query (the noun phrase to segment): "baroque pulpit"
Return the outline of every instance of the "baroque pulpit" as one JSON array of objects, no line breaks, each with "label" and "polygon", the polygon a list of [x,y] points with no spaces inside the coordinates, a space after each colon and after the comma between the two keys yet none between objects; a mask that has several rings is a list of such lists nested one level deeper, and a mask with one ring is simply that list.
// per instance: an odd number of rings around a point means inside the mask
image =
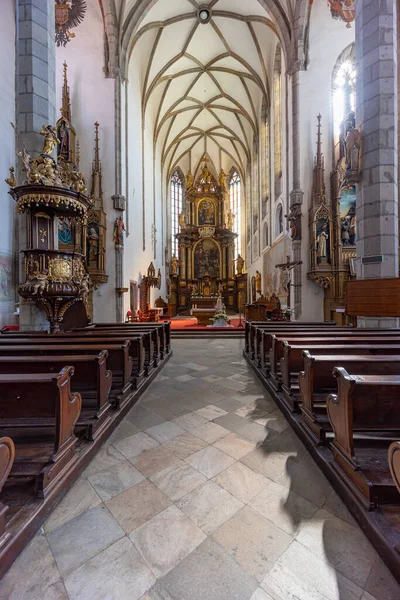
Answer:
[{"label": "baroque pulpit", "polygon": [[176,236],[179,243],[179,269],[173,258],[171,262],[171,296],[176,303],[178,312],[183,312],[193,308],[193,303],[198,306],[215,304],[218,294],[222,290],[223,301],[227,308],[233,311],[238,311],[239,307],[246,295],[246,286],[247,276],[242,273],[235,275],[235,241],[237,234],[233,232],[235,216],[229,208],[229,192],[227,187],[225,174],[221,172],[218,183],[207,166],[208,160],[205,156],[202,160],[201,173],[195,181],[190,171],[186,178],[186,211],[179,217],[180,231]]}]

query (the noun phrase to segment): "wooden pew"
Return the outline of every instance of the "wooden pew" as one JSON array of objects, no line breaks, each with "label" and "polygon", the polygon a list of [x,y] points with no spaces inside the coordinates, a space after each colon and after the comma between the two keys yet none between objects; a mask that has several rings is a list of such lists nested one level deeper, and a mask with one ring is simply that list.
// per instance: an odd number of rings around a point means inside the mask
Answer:
[{"label": "wooden pew", "polygon": [[311,335],[299,336],[278,336],[272,335],[272,346],[269,352],[269,375],[270,379],[269,383],[274,390],[278,391],[281,387],[282,381],[279,369],[280,365],[280,361],[283,356],[283,347],[285,341],[295,345],[304,344],[304,348],[307,349],[309,345],[333,345],[338,344],[342,345],[363,344],[363,343],[385,345],[400,344],[400,332],[393,334],[389,334],[385,331],[369,334],[368,332],[359,334],[358,330],[350,334],[347,332],[340,332],[334,335],[329,335],[314,337]]},{"label": "wooden pew", "polygon": [[0,436],[12,437],[15,445],[15,459],[6,485],[22,481],[33,480],[35,493],[38,497],[45,497],[57,484],[68,469],[75,456],[77,438],[73,433],[81,411],[81,397],[79,393],[71,394],[70,380],[74,372],[73,367],[66,366],[57,374],[48,373],[36,374],[0,375],[1,394],[0,399],[0,411],[1,417]]},{"label": "wooden pew", "polygon": [[[107,364],[108,369],[112,371],[112,385],[109,398],[115,408],[119,408],[127,401],[132,390],[132,384],[131,380],[132,370],[132,360],[129,354],[131,341],[126,341],[123,343],[111,344],[107,344],[107,349],[108,353]],[[104,344],[92,343],[84,340],[80,343],[71,344],[55,343],[52,344],[38,343],[31,339],[31,344],[8,344],[0,346],[0,356],[15,356],[22,355],[26,356],[51,355],[65,356],[67,364],[69,355],[85,354],[96,354],[104,350]]]},{"label": "wooden pew", "polygon": [[[302,355],[306,348],[304,344],[293,345],[286,340],[283,345],[283,356],[280,361],[280,368],[282,380],[281,398],[287,407],[293,412],[300,412],[300,406],[301,399],[299,387],[299,374],[304,368],[304,360]],[[343,345],[338,344],[330,345],[311,345],[307,344],[307,348],[311,355],[369,355],[373,356],[382,355],[400,355],[400,343],[389,344],[385,345],[377,344],[368,344]]]},{"label": "wooden pew", "polygon": [[[0,437],[0,494],[8,477],[14,462],[15,452],[15,447],[13,441],[8,437]],[[10,536],[5,532],[6,521],[6,515],[9,508],[0,501],[0,548]]]},{"label": "wooden pew", "polygon": [[321,323],[311,322],[284,322],[262,321],[247,321],[245,323],[245,351],[248,355],[253,345],[252,339],[254,339],[255,331],[263,329],[283,331],[289,328],[312,327],[320,327],[323,325],[332,326],[336,326],[336,322],[325,322]]},{"label": "wooden pew", "polygon": [[304,371],[299,372],[299,386],[301,398],[301,423],[308,435],[318,444],[325,443],[327,434],[332,431],[326,411],[326,399],[328,394],[336,392],[337,384],[333,372],[336,367],[342,367],[348,371],[355,372],[361,375],[387,376],[400,375],[400,355],[382,355],[378,356],[364,355],[335,354],[329,355],[311,355],[309,351],[303,351]]},{"label": "wooden pew", "polygon": [[92,354],[82,355],[67,355],[5,356],[0,356],[0,375],[26,373],[59,373],[66,362],[74,368],[74,375],[71,380],[71,387],[72,393],[80,392],[82,399],[82,407],[76,429],[77,434],[81,431],[88,440],[92,440],[99,436],[109,422],[111,405],[109,399],[112,382],[112,372],[106,368],[108,351],[104,350],[97,355]]},{"label": "wooden pew", "polygon": [[164,343],[165,353],[169,354],[171,350],[171,323],[168,321],[163,321],[155,323],[151,322],[142,323],[138,322],[130,323],[98,323],[94,324],[96,329],[107,328],[115,328],[124,329],[128,331],[140,330],[141,328],[148,327],[157,329],[161,331],[163,336],[165,339]]},{"label": "wooden pew", "polygon": [[400,441],[395,441],[390,445],[388,453],[388,459],[390,471],[394,482],[400,495]]},{"label": "wooden pew", "polygon": [[[400,436],[400,413],[399,409],[400,375],[375,376],[371,375],[351,375],[343,368],[338,367],[333,371],[337,381],[337,394],[329,395],[327,401],[327,411],[334,434],[334,439],[331,445],[333,451],[334,467],[340,476],[357,497],[361,500],[368,509],[372,509],[383,503],[400,504],[400,495],[391,476],[388,461],[388,450],[390,442]],[[370,439],[355,440],[354,431],[369,433]]]}]

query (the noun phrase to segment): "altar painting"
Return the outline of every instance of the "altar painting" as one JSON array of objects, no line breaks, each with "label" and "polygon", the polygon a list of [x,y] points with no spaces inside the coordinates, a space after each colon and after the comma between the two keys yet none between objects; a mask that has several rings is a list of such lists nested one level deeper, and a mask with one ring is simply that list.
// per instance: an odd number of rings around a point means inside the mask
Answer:
[{"label": "altar painting", "polygon": [[208,275],[212,278],[220,278],[220,251],[218,245],[211,239],[204,239],[197,244],[194,251],[194,273],[195,279],[200,279]]},{"label": "altar painting", "polygon": [[215,225],[216,223],[215,206],[213,202],[208,199],[204,199],[199,203],[198,212],[198,223],[201,227],[201,225]]},{"label": "altar painting", "polygon": [[286,263],[287,257],[290,253],[289,246],[287,238],[284,238],[275,245],[263,255],[263,294],[268,297],[270,297],[274,294],[285,301],[287,297],[287,292],[284,286],[284,282],[282,278],[282,271],[276,268],[275,265]]},{"label": "altar painting", "polygon": [[341,238],[343,246],[355,246],[356,240],[356,187],[351,185],[344,185],[340,191],[340,208],[341,230]]}]

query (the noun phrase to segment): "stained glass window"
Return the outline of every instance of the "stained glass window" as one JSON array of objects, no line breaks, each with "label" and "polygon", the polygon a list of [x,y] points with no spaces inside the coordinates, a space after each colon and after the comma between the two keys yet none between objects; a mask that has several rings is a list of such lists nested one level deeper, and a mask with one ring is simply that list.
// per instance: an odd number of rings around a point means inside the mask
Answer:
[{"label": "stained glass window", "polygon": [[179,171],[175,171],[172,176],[170,185],[171,203],[171,237],[172,255],[178,257],[179,245],[175,235],[179,233],[179,215],[183,209],[183,183]]},{"label": "stained glass window", "polygon": [[234,252],[236,258],[238,254],[241,254],[241,221],[242,217],[241,212],[241,179],[239,173],[235,170],[232,174],[229,182],[230,200],[230,208],[236,216],[234,222],[233,232],[239,235],[238,236],[235,241],[235,245]]}]

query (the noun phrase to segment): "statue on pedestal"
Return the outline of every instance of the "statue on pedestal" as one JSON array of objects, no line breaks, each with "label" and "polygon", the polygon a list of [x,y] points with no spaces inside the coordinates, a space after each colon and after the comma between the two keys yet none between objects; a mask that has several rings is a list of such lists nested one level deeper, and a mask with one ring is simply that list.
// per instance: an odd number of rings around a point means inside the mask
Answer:
[{"label": "statue on pedestal", "polygon": [[174,254],[170,262],[170,273],[172,276],[176,276],[178,273],[179,262],[176,256]]},{"label": "statue on pedestal", "polygon": [[182,232],[185,228],[186,230],[186,217],[184,212],[181,212],[179,215],[178,219],[179,221],[179,225]]},{"label": "statue on pedestal", "polygon": [[193,186],[194,182],[194,178],[190,170],[189,170],[186,176],[186,186],[187,190],[191,189]]},{"label": "statue on pedestal", "polygon": [[262,290],[261,284],[262,280],[261,274],[257,269],[255,279],[256,294],[261,294]]},{"label": "statue on pedestal", "polygon": [[116,246],[123,246],[124,244],[124,236],[125,228],[124,223],[122,217],[120,217],[115,220],[114,226],[113,239],[113,240]]},{"label": "statue on pedestal", "polygon": [[235,219],[236,216],[230,208],[227,215],[227,229],[231,230],[232,232],[233,228]]},{"label": "statue on pedestal", "polygon": [[243,275],[244,265],[245,267],[245,262],[243,258],[242,258],[240,254],[238,254],[238,256],[236,260],[237,274],[239,275]]}]

